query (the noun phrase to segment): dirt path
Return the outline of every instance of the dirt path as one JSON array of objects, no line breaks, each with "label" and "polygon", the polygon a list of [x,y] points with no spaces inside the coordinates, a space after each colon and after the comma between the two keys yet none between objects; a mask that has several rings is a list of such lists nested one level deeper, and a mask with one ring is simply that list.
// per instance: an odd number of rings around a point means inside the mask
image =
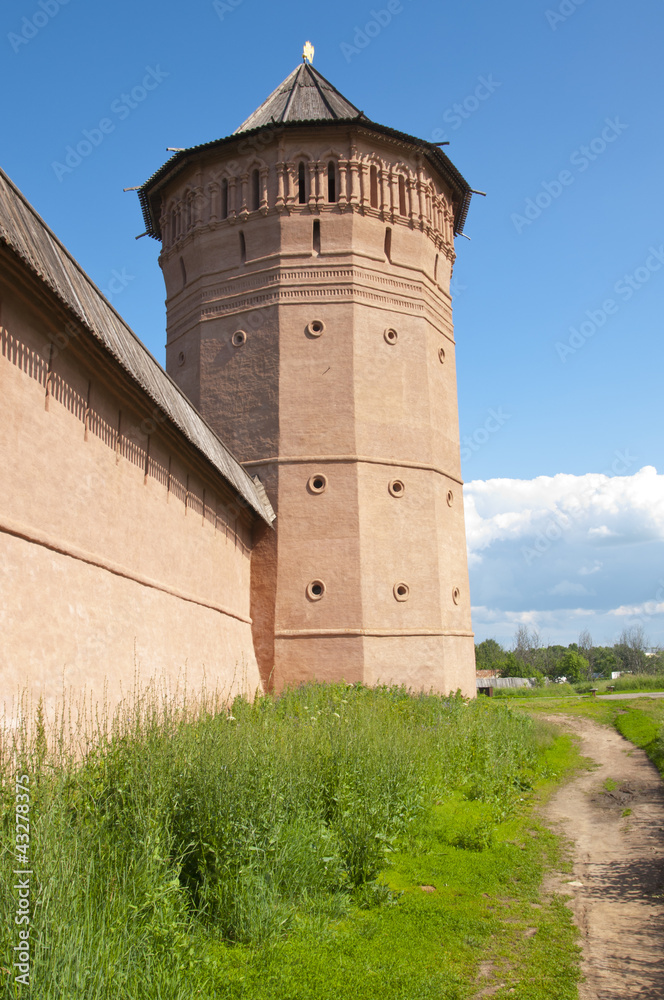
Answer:
[{"label": "dirt path", "polygon": [[557,792],[545,808],[545,818],[573,843],[574,874],[560,874],[550,887],[574,896],[571,905],[583,938],[582,970],[587,980],[579,986],[579,1000],[664,1000],[664,784],[645,754],[613,731],[585,718],[551,715],[548,720],[577,734],[581,739],[581,753],[600,764],[596,770],[585,772]]}]

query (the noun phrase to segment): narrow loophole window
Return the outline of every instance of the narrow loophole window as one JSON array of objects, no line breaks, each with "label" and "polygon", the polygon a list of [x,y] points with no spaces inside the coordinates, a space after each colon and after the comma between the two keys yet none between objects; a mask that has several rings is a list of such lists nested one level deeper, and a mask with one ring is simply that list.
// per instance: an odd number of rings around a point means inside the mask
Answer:
[{"label": "narrow loophole window", "polygon": [[224,220],[228,217],[228,180],[223,178],[221,186],[221,219]]},{"label": "narrow loophole window", "polygon": [[378,169],[373,165],[370,169],[370,206],[373,208],[378,208]]},{"label": "narrow loophole window", "polygon": [[313,249],[314,253],[320,253],[321,247],[321,237],[320,220],[314,220],[313,225]]},{"label": "narrow loophole window", "polygon": [[240,256],[241,262],[243,265],[246,261],[246,245],[244,233],[241,230],[239,233]]},{"label": "narrow loophole window", "polygon": [[336,173],[334,160],[328,163],[328,202],[333,203],[337,201],[336,192]]},{"label": "narrow loophole window", "polygon": [[389,262],[391,262],[391,252],[392,236],[392,232],[391,228],[387,227],[385,232],[384,251],[386,257]]},{"label": "narrow loophole window", "polygon": [[260,181],[258,169],[253,169],[251,177],[252,210],[255,211],[259,209],[260,205]]},{"label": "narrow loophole window", "polygon": [[404,216],[407,214],[406,207],[406,189],[404,177],[400,175],[398,180],[399,202],[399,213]]},{"label": "narrow loophole window", "polygon": [[180,256],[180,265],[182,282],[182,286],[185,287],[187,282],[187,277],[186,270],[183,258]]},{"label": "narrow loophole window", "polygon": [[434,281],[437,281],[437,276],[438,266],[439,256],[437,253],[435,257],[434,270]]},{"label": "narrow loophole window", "polygon": [[306,202],[305,166],[304,162],[300,162],[298,168],[298,200],[299,204],[305,204]]}]

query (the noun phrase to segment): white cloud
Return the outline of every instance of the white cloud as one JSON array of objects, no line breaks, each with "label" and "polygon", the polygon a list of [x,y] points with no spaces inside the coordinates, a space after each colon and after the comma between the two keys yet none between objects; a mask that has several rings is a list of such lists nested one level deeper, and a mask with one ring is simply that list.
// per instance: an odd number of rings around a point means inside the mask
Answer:
[{"label": "white cloud", "polygon": [[578,572],[582,576],[594,574],[598,572],[602,569],[603,563],[595,559],[593,566],[590,567],[586,566],[581,567]]},{"label": "white cloud", "polygon": [[551,595],[570,596],[581,596],[590,595],[594,593],[581,584],[564,580],[558,583],[547,592]]},{"label": "white cloud", "polygon": [[[613,642],[630,617],[640,619],[653,641],[664,642],[664,478],[648,465],[631,476],[609,476],[602,474],[542,476],[532,480],[499,479],[469,482],[464,488],[471,589],[474,604],[474,626],[479,639],[489,636],[510,640],[518,624],[525,624],[548,636],[550,642],[569,642],[577,638],[580,629],[590,627],[596,641]],[[592,589],[575,579],[592,576]],[[571,599],[583,607],[566,607]]]},{"label": "white cloud", "polygon": [[620,536],[626,540],[647,538],[664,540],[664,476],[658,475],[654,467],[646,466],[634,475],[610,477],[603,474],[541,476],[531,480],[496,479],[470,482],[464,487],[468,548],[474,554],[482,551],[497,541],[537,538],[540,532],[547,541],[550,535],[579,531],[586,531],[593,537]]},{"label": "white cloud", "polygon": [[664,602],[649,601],[638,605],[627,606],[627,605],[619,607],[610,611],[608,614],[619,617],[648,617],[656,615],[664,614]]},{"label": "white cloud", "polygon": [[603,525],[596,527],[592,527],[588,529],[588,537],[597,537],[601,538],[608,537],[618,537],[618,533],[612,530],[607,525]]}]

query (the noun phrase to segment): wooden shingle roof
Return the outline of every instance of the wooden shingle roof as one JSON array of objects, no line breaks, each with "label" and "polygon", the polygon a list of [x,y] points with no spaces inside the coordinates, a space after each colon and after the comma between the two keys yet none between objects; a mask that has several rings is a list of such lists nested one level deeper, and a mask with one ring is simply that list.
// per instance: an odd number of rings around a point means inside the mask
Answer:
[{"label": "wooden shingle roof", "polygon": [[468,183],[438,145],[374,122],[348,100],[307,62],[297,67],[231,135],[176,151],[137,191],[145,224],[145,234],[161,241],[160,215],[162,206],[161,191],[170,180],[201,157],[218,152],[231,154],[251,147],[253,137],[261,134],[280,133],[321,126],[345,129],[350,125],[367,135],[378,135],[417,147],[428,162],[449,184],[456,196],[454,234],[462,234],[473,193]]},{"label": "wooden shingle roof", "polygon": [[298,122],[349,120],[361,119],[365,116],[350,102],[309,63],[301,63],[233,133],[235,135],[266,125],[285,122]]}]

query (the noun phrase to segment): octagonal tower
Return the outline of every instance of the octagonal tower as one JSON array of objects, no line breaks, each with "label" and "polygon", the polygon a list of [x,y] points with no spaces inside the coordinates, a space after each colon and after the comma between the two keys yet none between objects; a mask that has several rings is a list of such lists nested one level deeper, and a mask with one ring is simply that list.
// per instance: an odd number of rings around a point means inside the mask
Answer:
[{"label": "octagonal tower", "polygon": [[471,625],[460,466],[454,342],[449,288],[454,256],[454,235],[462,230],[470,199],[469,185],[438,147],[370,121],[305,61],[230,137],[178,152],[139,191],[149,233],[162,241],[161,263],[167,290],[167,370],[249,472],[260,478],[277,513],[276,532],[266,528],[252,554],[252,610],[254,643],[265,686],[278,688],[307,679],[402,683],[414,689],[475,694],[474,649]]}]

